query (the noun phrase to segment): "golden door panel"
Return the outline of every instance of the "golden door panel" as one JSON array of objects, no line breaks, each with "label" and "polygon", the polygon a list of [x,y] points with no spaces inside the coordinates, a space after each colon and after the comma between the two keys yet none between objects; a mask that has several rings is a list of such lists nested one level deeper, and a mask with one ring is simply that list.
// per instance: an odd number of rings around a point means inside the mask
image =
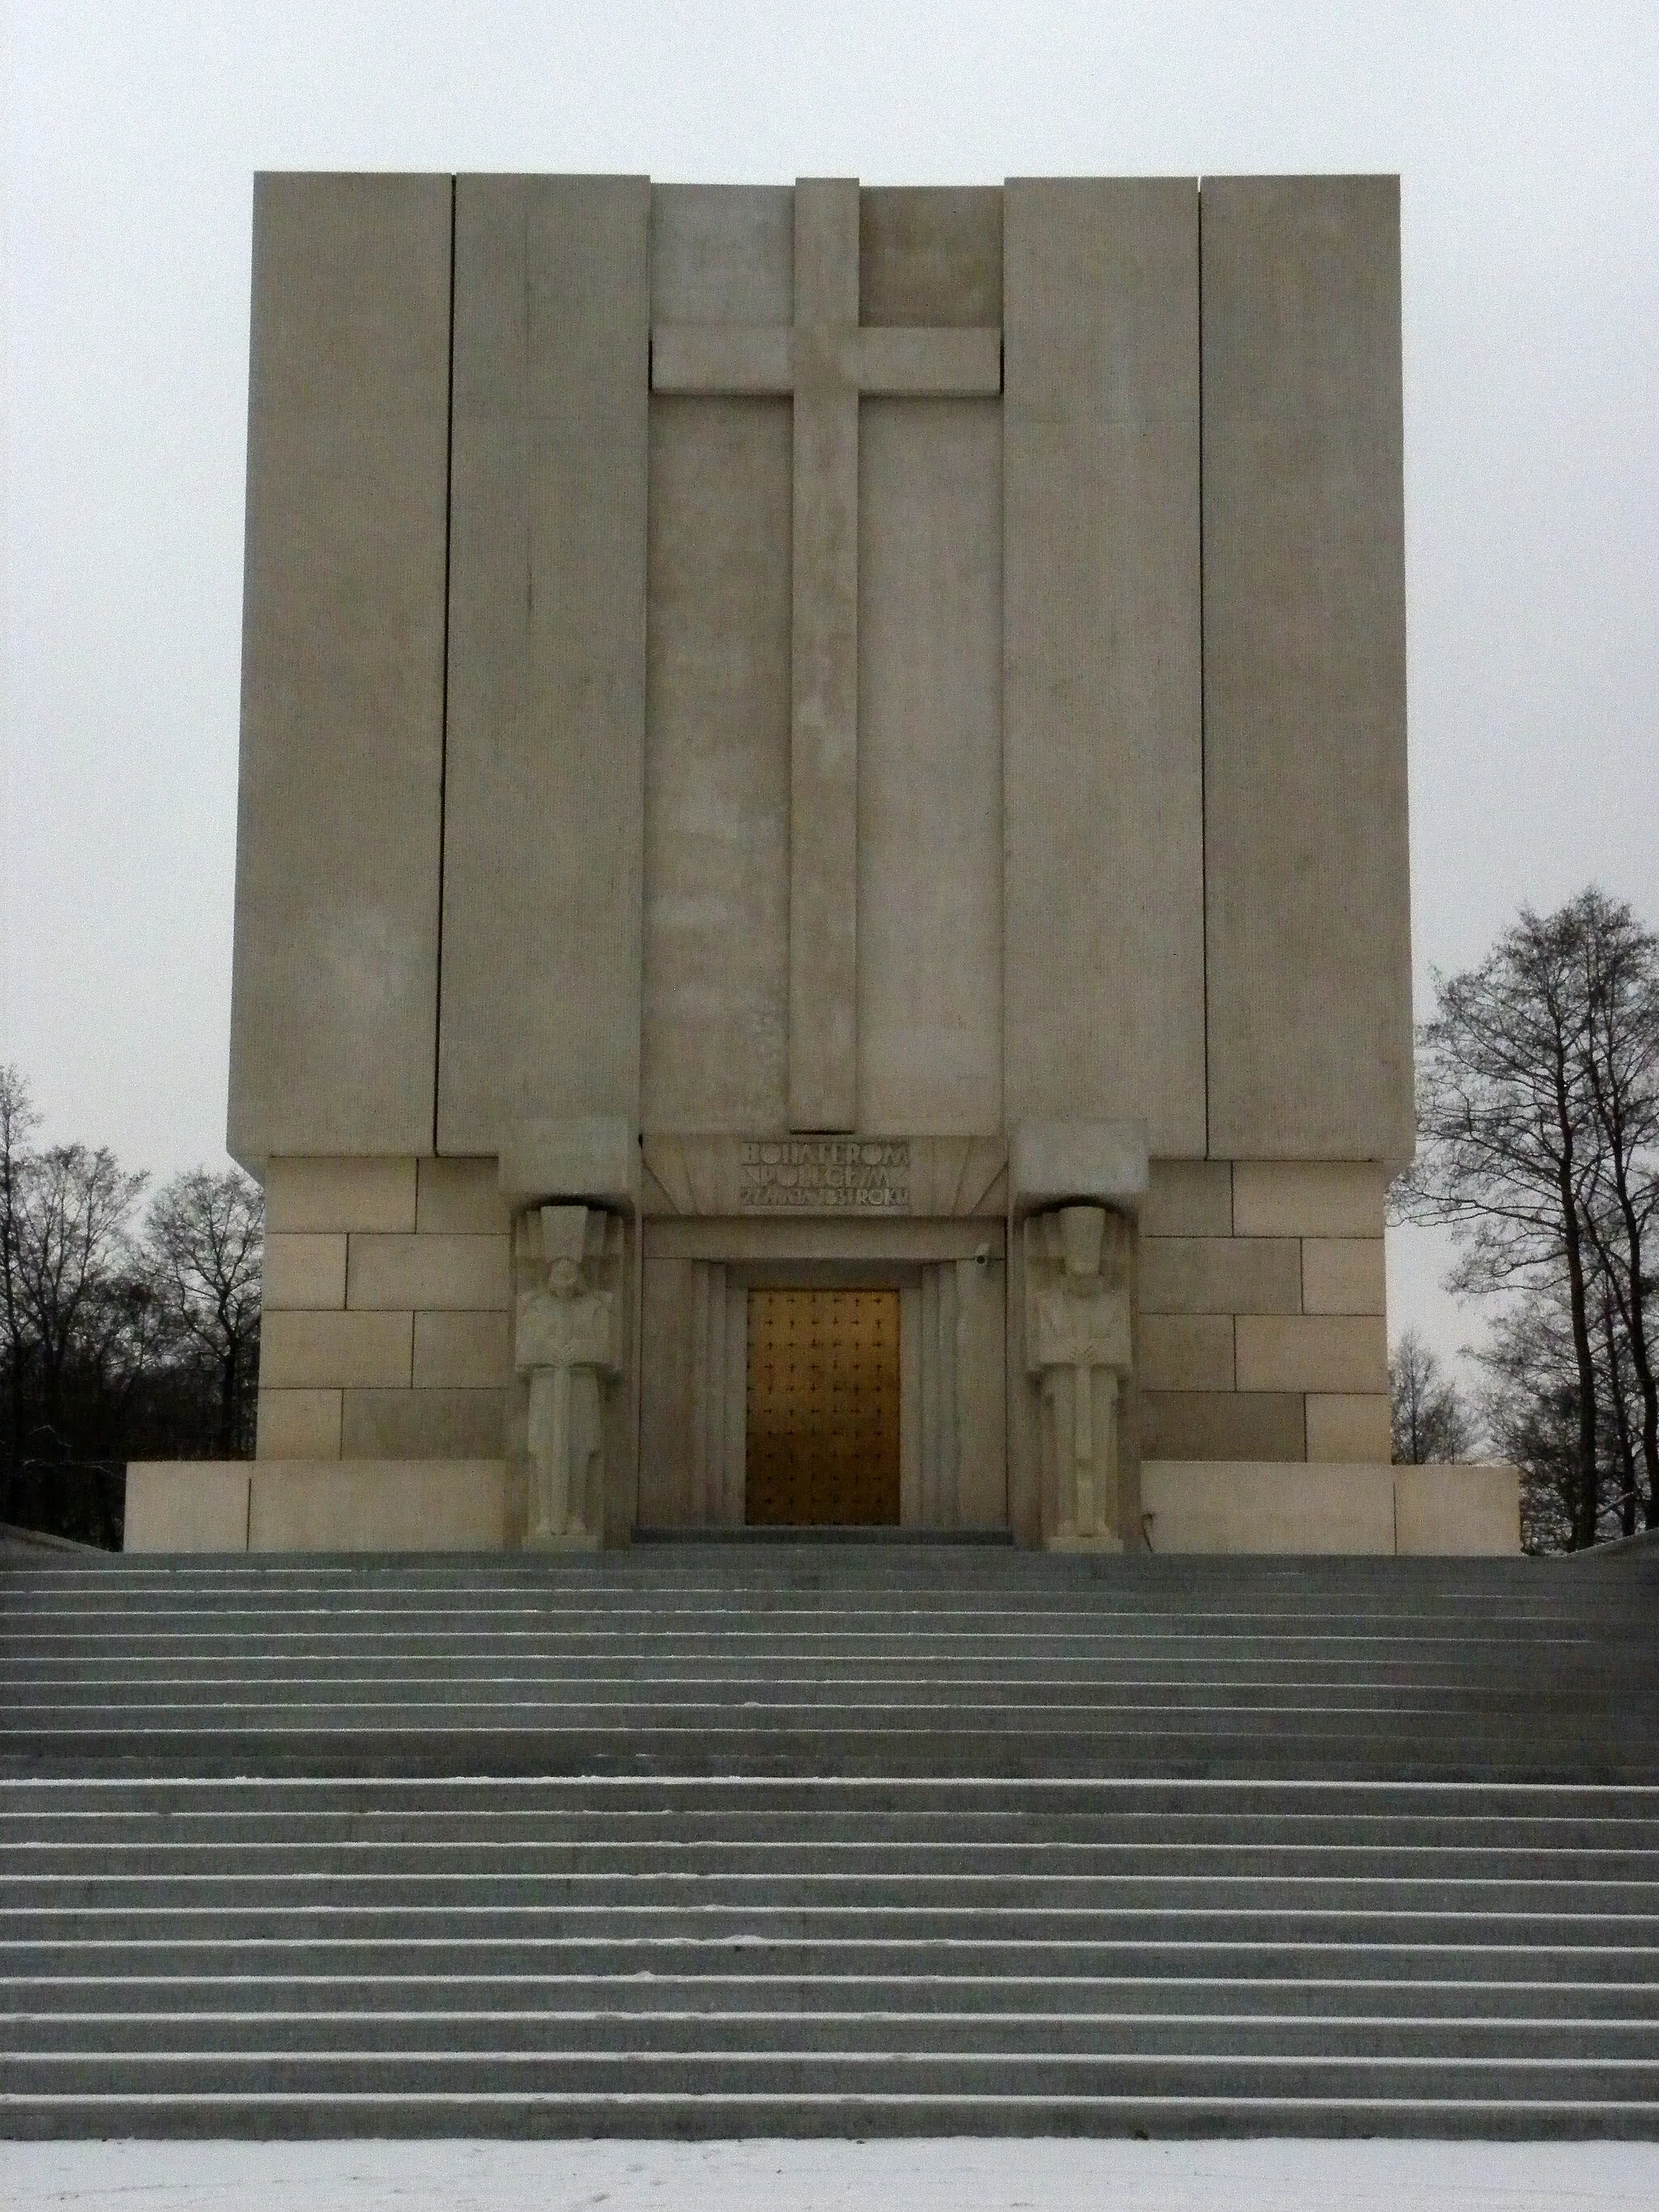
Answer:
[{"label": "golden door panel", "polygon": [[897,1525],[900,1516],[899,1294],[896,1290],[854,1291],[754,1290],[749,1293],[745,1516],[749,1524]]}]

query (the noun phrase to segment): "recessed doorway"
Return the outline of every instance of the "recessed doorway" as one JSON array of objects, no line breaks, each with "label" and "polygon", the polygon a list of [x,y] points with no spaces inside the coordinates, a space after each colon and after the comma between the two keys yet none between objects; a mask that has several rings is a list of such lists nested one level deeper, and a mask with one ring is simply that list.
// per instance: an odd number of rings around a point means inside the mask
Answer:
[{"label": "recessed doorway", "polygon": [[750,1525],[896,1526],[901,1518],[900,1294],[897,1290],[750,1289],[748,1302],[744,1519]]}]

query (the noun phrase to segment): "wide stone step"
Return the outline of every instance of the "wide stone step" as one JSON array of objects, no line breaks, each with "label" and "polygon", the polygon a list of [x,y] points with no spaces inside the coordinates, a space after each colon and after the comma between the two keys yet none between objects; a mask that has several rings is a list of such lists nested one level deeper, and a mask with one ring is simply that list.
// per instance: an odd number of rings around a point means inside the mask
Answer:
[{"label": "wide stone step", "polygon": [[1029,1635],[1010,1626],[907,1637],[890,1621],[861,1633],[759,1634],[709,1627],[693,1633],[644,1629],[637,1636],[580,1637],[538,1632],[404,1638],[374,1634],[255,1630],[99,1637],[8,1635],[0,1644],[0,1670],[18,1681],[114,1679],[132,1667],[142,1679],[166,1679],[181,1668],[234,1669],[252,1656],[303,1673],[338,1666],[400,1680],[427,1666],[459,1674],[529,1665],[647,1678],[659,1668],[738,1678],[783,1663],[806,1674],[831,1666],[1025,1680],[1113,1667],[1127,1675],[1199,1679],[1218,1668],[1270,1680],[1304,1671],[1313,1675],[1392,1668],[1407,1678],[1476,1675],[1483,1667],[1540,1676],[1540,1660],[1590,1679],[1607,1666],[1635,1677],[1656,1673],[1652,1652],[1583,1635],[1524,1628],[1504,1633],[1431,1632],[1211,1636],[1057,1633],[1048,1622],[1034,1622]]},{"label": "wide stone step", "polygon": [[1537,1784],[1471,1778],[1424,1784],[1404,1778],[1109,1777],[1083,1778],[750,1776],[387,1776],[366,1787],[363,1778],[328,1775],[205,1777],[94,1774],[0,1777],[0,1810],[27,1817],[52,1810],[88,1817],[319,1817],[545,1818],[763,1820],[1299,1820],[1305,1833],[1340,1833],[1342,1826],[1391,1819],[1426,1824],[1430,1836],[1472,1820],[1510,1822],[1520,1834],[1659,1825],[1659,1784]]},{"label": "wide stone step", "polygon": [[750,1639],[867,1638],[903,1631],[949,1641],[980,1624],[993,1637],[1030,1626],[1052,1638],[1145,1639],[1176,1635],[1219,1642],[1346,1641],[1385,1636],[1505,1643],[1528,1632],[1571,1641],[1636,1641],[1644,1607],[1633,1602],[1568,1608],[1474,1601],[1379,1607],[1336,1594],[1318,1603],[1107,1605],[1036,1589],[1018,1601],[1005,1591],[964,1587],[913,1601],[908,1594],[874,1591],[757,1603],[729,1596],[718,1603],[666,1589],[603,1595],[583,1602],[495,1601],[437,1605],[384,1591],[372,1603],[307,1593],[276,1593],[257,1603],[228,1604],[220,1593],[181,1593],[165,1602],[84,1607],[70,1600],[46,1605],[22,1601],[8,1608],[10,1636],[59,1639],[71,1648],[92,1635],[136,1640],[289,1635],[364,1638],[383,1628],[413,1643],[546,1636],[574,1641],[634,1636],[698,1637],[726,1630]]},{"label": "wide stone step", "polygon": [[196,1602],[251,1614],[287,1605],[368,1615],[396,1605],[413,1614],[595,1614],[607,1606],[622,1613],[659,1600],[677,1608],[732,1613],[903,1607],[918,1614],[973,1603],[1136,1618],[1179,1611],[1195,1618],[1291,1618],[1299,1614],[1469,1617],[1487,1612],[1534,1617],[1627,1616],[1651,1593],[1655,1576],[1589,1577],[1530,1561],[1493,1577],[1473,1561],[1456,1563],[1468,1571],[1427,1572],[1431,1563],[1399,1563],[1382,1575],[1278,1572],[1267,1561],[1230,1560],[1224,1575],[1176,1576],[1147,1560],[1115,1575],[1077,1569],[1056,1558],[951,1556],[926,1576],[872,1573],[849,1552],[829,1569],[761,1577],[747,1571],[741,1557],[691,1574],[659,1552],[623,1564],[617,1555],[582,1566],[548,1565],[520,1573],[507,1560],[463,1577],[414,1577],[382,1560],[358,1560],[336,1570],[236,1570],[228,1563],[155,1576],[133,1560],[115,1562],[88,1581],[31,1564],[27,1602],[32,1612],[111,1617],[181,1610]]},{"label": "wide stone step", "polygon": [[1011,1651],[1035,1638],[1039,1651],[1189,1649],[1199,1657],[1247,1651],[1361,1650],[1383,1643],[1398,1649],[1513,1650],[1530,1638],[1558,1647],[1642,1650],[1640,1611],[1600,1616],[1453,1609],[1388,1615],[1338,1605],[1313,1613],[1197,1613],[1175,1607],[1133,1614],[1038,1603],[1019,1607],[959,1592],[949,1606],[921,1610],[875,1599],[861,1608],[731,1609],[677,1607],[664,1595],[629,1607],[472,1610],[432,1616],[392,1604],[379,1611],[293,1604],[229,1613],[206,1601],[162,1613],[87,1616],[72,1608],[52,1616],[8,1608],[3,1650],[74,1656],[95,1648],[167,1650],[257,1644],[374,1650],[389,1637],[411,1651],[493,1650],[532,1645],[585,1652],[641,1647],[710,1650],[723,1642],[732,1650],[894,1647],[915,1638],[918,1649],[949,1651],[972,1645]]},{"label": "wide stone step", "polygon": [[594,1837],[584,1840],[495,1836],[447,1842],[410,1834],[396,1842],[346,1835],[254,1842],[223,1828],[196,1842],[160,1841],[129,1834],[90,1843],[10,1835],[0,1826],[18,1900],[40,1893],[23,1885],[52,1885],[54,1902],[71,1902],[71,1884],[107,1888],[112,1899],[135,1894],[137,1883],[174,1892],[181,1883],[209,1885],[203,1893],[221,1898],[225,1881],[289,1884],[298,1894],[349,1883],[392,1885],[394,1895],[415,1895],[412,1885],[498,1883],[503,1894],[532,1896],[545,1881],[580,1880],[858,1881],[862,1887],[895,1879],[985,1884],[1086,1879],[1103,1883],[1182,1881],[1236,1893],[1239,1881],[1469,1885],[1559,1887],[1588,1899],[1606,1888],[1646,1911],[1659,1903],[1659,1836],[1645,1848],[1520,1848],[1270,1842],[964,1841],[848,1838],[836,1843],[788,1835],[769,1842],[745,1835],[688,1840]]},{"label": "wide stone step", "polygon": [[1523,1887],[1424,1885],[1394,1893],[1389,1885],[1248,1884],[1233,1892],[1172,1880],[1132,1885],[1033,1881],[985,1887],[958,1881],[830,1881],[818,1885],[754,1878],[671,1885],[612,1877],[528,1887],[523,1901],[498,1896],[489,1885],[428,1899],[367,1886],[366,1902],[252,1881],[222,1893],[178,1884],[143,1902],[143,1891],[97,1889],[85,1904],[35,1902],[9,1881],[0,1905],[0,1955],[15,1942],[135,1940],[286,1942],[307,1927],[334,1940],[394,1940],[400,1928],[411,1941],[592,1939],[671,1942],[845,1941],[854,1929],[867,1941],[1106,1944],[1141,1939],[1186,1943],[1212,1939],[1367,1942],[1513,1942],[1528,1931],[1541,1944],[1613,1944],[1659,1955],[1659,1914],[1612,1897],[1552,1905]]},{"label": "wide stone step", "polygon": [[173,1777],[100,1774],[0,1777],[0,1815],[59,1812],[83,1818],[379,1818],[676,1820],[951,1821],[1161,1820],[1193,1824],[1231,1820],[1298,1821],[1300,1833],[1370,1835],[1376,1820],[1415,1822],[1430,1837],[1472,1821],[1510,1823],[1517,1834],[1606,1833],[1610,1825],[1659,1831],[1659,1784],[1534,1784],[1479,1778],[1420,1784],[1406,1778],[1094,1777],[1090,1778],[749,1776],[385,1776],[366,1789],[361,1778],[326,1775]]},{"label": "wide stone step", "polygon": [[160,2100],[145,2093],[118,2097],[0,2097],[0,2134],[20,2139],[143,2135],[209,2140],[230,2135],[262,2138],[438,2136],[586,2139],[606,2135],[690,2140],[770,2137],[1116,2136],[1208,2138],[1242,2135],[1506,2140],[1643,2140],[1654,2133],[1650,2105],[1611,2100],[1356,2096],[1328,2099],[1209,2094],[1085,2098],[1009,2093],[978,2098],[868,2094],[683,2095],[641,2092],[617,2096],[569,2095],[232,2095]]},{"label": "wide stone step", "polygon": [[586,1662],[514,1653],[459,1661],[409,1662],[402,1669],[344,1652],[296,1662],[276,1651],[246,1653],[198,1662],[183,1654],[156,1666],[126,1665],[118,1652],[97,1666],[0,1668],[9,1705],[134,1705],[210,1701],[371,1703],[502,1698],[527,1692],[566,1701],[738,1700],[879,1702],[919,1695],[962,1705],[994,1697],[1002,1704],[1123,1702],[1182,1709],[1223,1702],[1285,1705],[1456,1702],[1465,1712],[1514,1712],[1528,1697],[1542,1711],[1571,1704],[1593,1712],[1615,1686],[1628,1694],[1659,1686],[1659,1669],[1615,1666],[1603,1657],[1594,1669],[1566,1662],[1540,1683],[1536,1650],[1500,1667],[1487,1657],[1402,1663],[1383,1657],[1328,1663],[1121,1662],[1109,1656],[1061,1663],[1002,1665],[983,1656],[930,1662],[924,1656],[871,1660],[847,1652],[807,1657],[791,1650],[726,1663],[646,1652],[623,1662],[613,1654]]},{"label": "wide stone step", "polygon": [[1158,1814],[1116,1814],[1105,1837],[1098,1814],[867,1813],[830,1807],[817,1812],[612,1809],[597,1806],[550,1812],[285,1811],[14,1815],[0,1820],[0,1845],[15,1850],[89,1851],[100,1865],[109,1853],[187,1852],[192,1859],[239,1850],[286,1852],[285,1830],[295,1851],[461,1851],[471,1854],[549,1849],[632,1854],[654,1850],[670,1865],[678,1856],[707,1850],[719,1864],[747,1850],[775,1864],[779,1854],[829,1853],[832,1867],[862,1854],[916,1854],[916,1863],[933,1864],[940,1852],[988,1852],[992,1864],[1021,1851],[1046,1864],[1048,1853],[1148,1853],[1156,1869],[1180,1867],[1188,1854],[1219,1854],[1224,1863],[1253,1851],[1303,1851],[1322,1859],[1369,1851],[1456,1863],[1510,1851],[1587,1865],[1612,1850],[1650,1856],[1659,1843],[1651,1822],[1610,1819],[1552,1821],[1498,1816],[1436,1821],[1424,1815],[1361,1817],[1218,1813],[1186,1819],[1172,1814],[1167,1842],[1161,1842]]},{"label": "wide stone step", "polygon": [[799,1868],[723,1872],[566,1869],[508,1874],[489,1868],[453,1874],[390,1871],[378,1863],[349,1875],[300,1870],[45,1873],[21,1863],[9,1870],[0,1909],[0,1937],[26,1917],[33,1926],[82,1913],[149,1917],[161,1913],[327,1913],[331,1922],[357,1911],[408,1915],[417,1928],[432,1914],[546,1916],[561,1911],[769,1913],[837,1910],[863,1912],[878,1927],[888,1913],[1091,1917],[1116,1925],[1126,1915],[1302,1913],[1486,1916],[1498,1923],[1533,1915],[1541,1929],[1568,1920],[1618,1918],[1629,1930],[1659,1929],[1659,1878],[1632,1881],[1567,1877],[1520,1880],[1469,1875],[1278,1875],[1257,1872],[1148,1870],[1134,1873],[893,1869],[868,1865],[815,1874]]},{"label": "wide stone step", "polygon": [[[582,1974],[888,1978],[939,1969],[940,1936],[915,1929],[878,1938],[827,1928],[820,1933],[738,1927],[722,1934],[644,1931],[631,1938],[613,1929],[507,1936],[289,1934],[263,1938],[251,1931],[157,1931],[116,1938],[106,1932],[11,1939],[0,1945],[0,1979],[22,1983],[55,1975],[235,1977],[253,1972],[283,1977],[385,1978],[410,1971],[428,1977]],[[1562,1941],[1531,1940],[1519,1929],[1502,1942],[1457,1925],[1431,1929],[1312,1927],[1127,1930],[1113,1939],[973,1934],[951,1947],[951,1972],[979,1976],[1104,1978],[1211,1975],[1229,1978],[1334,1977],[1374,1980],[1580,1982],[1652,1985],[1654,1952],[1569,1929]]]},{"label": "wide stone step", "polygon": [[95,1644],[164,1650],[185,1643],[207,1646],[266,1641],[373,1647],[388,1634],[412,1650],[492,1648],[533,1640],[573,1649],[632,1646],[642,1641],[697,1648],[726,1638],[735,1649],[881,1644],[915,1635],[925,1649],[982,1640],[993,1648],[1020,1641],[1027,1630],[1046,1646],[1152,1648],[1176,1642],[1206,1649],[1359,1647],[1385,1640],[1407,1650],[1414,1645],[1510,1648],[1531,1636],[1560,1646],[1640,1644],[1640,1610],[1561,1613],[1469,1606],[1384,1613],[1334,1601],[1328,1607],[1202,1612],[1173,1607],[1129,1612],[1039,1602],[1012,1607],[992,1592],[979,1600],[958,1591],[945,1603],[919,1608],[872,1596],[866,1604],[763,1608],[677,1605],[669,1593],[645,1594],[638,1603],[579,1607],[505,1606],[435,1611],[395,1603],[369,1608],[288,1601],[255,1608],[225,1608],[209,1597],[164,1609],[9,1608],[5,1648],[73,1653]]},{"label": "wide stone step", "polygon": [[608,2096],[589,2094],[235,2094],[162,2099],[146,2089],[118,2095],[0,2096],[0,2135],[23,2140],[111,2136],[345,2138],[441,2136],[583,2139],[605,2136],[698,2140],[790,2137],[1122,2136],[1197,2138],[1251,2136],[1645,2140],[1656,2132],[1650,2100],[1546,2094],[1543,2081],[1529,2094],[1294,2096],[1282,2080],[1254,2098],[1205,2085],[1188,2094],[1093,2096],[998,2092],[979,2096],[830,2092],[690,2095],[638,2090]]},{"label": "wide stone step", "polygon": [[415,1958],[379,1973],[288,1975],[253,1958],[229,1981],[184,1972],[65,1972],[39,1979],[0,1980],[9,2013],[16,2021],[125,2014],[163,2022],[179,2017],[368,2015],[378,2018],[574,2014],[590,2019],[677,2011],[708,2018],[775,2009],[807,2016],[869,2014],[948,2019],[962,2013],[1039,2021],[1073,2015],[1218,2016],[1229,2020],[1323,2018],[1527,2021],[1638,2023],[1644,2033],[1659,2033],[1659,1987],[1650,1979],[1599,1980],[1591,1973],[1547,1980],[1445,1975],[1365,1977],[1312,1968],[1294,1978],[1274,1973],[1251,1978],[1199,1971],[1115,1978],[1066,1972],[983,1973],[965,1968],[879,1974],[777,1973],[761,1971],[676,1972],[671,1961],[647,1976],[522,1970],[422,1974]]},{"label": "wide stone step", "polygon": [[804,2053],[880,2052],[1028,2059],[1036,2037],[1047,2052],[1066,2057],[1437,2057],[1655,2065],[1656,2014],[1629,2020],[1439,2017],[1419,2010],[1396,2015],[1059,2012],[764,2008],[751,2001],[743,2010],[671,2009],[660,1998],[654,2011],[533,2010],[402,2012],[346,2008],[293,2012],[33,2012],[0,2017],[0,2051],[42,2058],[88,2055],[112,2063],[157,2052],[307,2055],[524,2056],[652,2053],[693,2058],[769,2049]]},{"label": "wide stone step", "polygon": [[1078,2097],[1212,2095],[1239,2099],[1376,2097],[1494,2100],[1517,2096],[1646,2106],[1659,2118],[1659,2057],[1575,2060],[1552,2057],[1342,2057],[1001,2052],[992,2055],[781,2051],[758,2040],[747,2050],[690,2055],[651,2051],[386,2054],[369,2047],[335,2053],[174,2051],[102,2057],[94,2053],[14,2055],[8,2058],[6,2094],[14,2098],[56,2094],[190,2098],[259,2092],[304,2097],[372,2096],[582,2094],[631,2099],[643,2094],[687,2095],[855,2096],[873,2089],[888,2097],[1030,2095]]},{"label": "wide stone step", "polygon": [[1108,1776],[1285,1776],[1441,1781],[1468,1777],[1473,1765],[1489,1779],[1638,1783],[1659,1774],[1659,1745],[1610,1731],[1589,1741],[1571,1715],[1552,1726],[1541,1721],[1473,1743],[1468,1729],[1403,1717],[1364,1727],[1291,1715],[1245,1723],[1221,1711],[1183,1724],[1148,1713],[1094,1729],[1049,1727],[1034,1712],[1002,1727],[875,1724],[869,1715],[848,1715],[842,1726],[738,1725],[731,1714],[685,1713],[672,1724],[620,1729],[597,1710],[549,1725],[453,1727],[416,1711],[382,1729],[314,1725],[301,1713],[288,1726],[137,1728],[118,1717],[75,1728],[9,1729],[0,1720],[0,1771],[9,1773],[143,1771],[159,1775],[522,1776],[621,1774],[1048,1778]]},{"label": "wide stone step", "polygon": [[[990,1685],[1018,1693],[1056,1685],[1205,1687],[1218,1681],[1264,1687],[1450,1686],[1477,1692],[1491,1685],[1492,1650],[1424,1644],[1411,1652],[1345,1651],[1331,1644],[1293,1655],[1191,1655],[1180,1649],[1126,1653],[1115,1644],[1095,1650],[989,1652],[981,1639],[965,1639],[958,1650],[781,1647],[769,1655],[611,1645],[584,1651],[545,1642],[461,1652],[444,1647],[417,1655],[321,1644],[306,1652],[275,1644],[261,1652],[264,1682],[403,1686],[415,1663],[428,1683],[471,1685],[526,1678],[545,1681],[603,1681],[637,1687],[681,1682],[744,1683],[765,1679],[803,1685],[824,1683],[830,1666],[861,1684],[934,1680],[969,1689]],[[15,1657],[0,1662],[0,1678],[20,1692],[169,1686],[186,1682],[219,1686],[245,1679],[247,1650],[227,1638],[222,1648],[151,1654],[102,1647],[96,1656]],[[1505,1668],[1521,1680],[1528,1660],[1535,1674],[1536,1647],[1518,1639]]]},{"label": "wide stone step", "polygon": [[[637,1732],[681,1723],[763,1726],[947,1727],[964,1723],[1025,1724],[1035,1706],[1047,1733],[1144,1721],[1152,1699],[1128,1686],[1048,1684],[1035,1691],[993,1684],[953,1686],[919,1678],[866,1689],[855,1681],[791,1684],[759,1680],[731,1686],[670,1680],[651,1687],[588,1680],[566,1686],[533,1679],[423,1686],[377,1697],[349,1683],[285,1684],[280,1677],[262,1685],[181,1685],[181,1695],[126,1686],[12,1694],[6,1721],[11,1734],[126,1725],[159,1731],[188,1722],[234,1730],[276,1723],[368,1729],[394,1724],[612,1726]],[[1422,1687],[1215,1685],[1160,1686],[1156,1698],[1164,1725],[1273,1723],[1304,1716],[1383,1729],[1410,1721],[1437,1731],[1529,1717],[1542,1722],[1578,1717],[1577,1707],[1559,1695],[1547,1702],[1514,1692]]]},{"label": "wide stone step", "polygon": [[0,1588],[1,2129],[15,2133],[872,2133],[876,2130],[1659,2134],[1659,1677],[1648,1582],[1514,1563],[1048,1560],[985,1548],[722,1545],[574,1560],[189,1564],[25,1576]]},{"label": "wide stone step", "polygon": [[[386,1553],[374,1561],[387,1578],[427,1587],[514,1583],[533,1587],[676,1576],[692,1580],[814,1582],[887,1578],[955,1582],[968,1575],[1126,1586],[1209,1584],[1223,1588],[1346,1583],[1395,1588],[1452,1583],[1549,1589],[1554,1563],[1523,1559],[1426,1557],[1409,1561],[1361,1555],[1042,1554],[981,1538],[906,1540],[897,1531],[739,1530],[682,1536],[647,1531],[626,1548],[604,1553]],[[60,1583],[112,1582],[117,1587],[209,1580],[266,1585],[277,1582],[314,1583],[349,1578],[362,1555],[319,1553],[237,1556],[149,1555],[122,1560],[62,1555],[40,1567]],[[1572,1563],[1577,1575],[1595,1565],[1638,1576],[1649,1563],[1630,1553],[1618,1559]]]}]

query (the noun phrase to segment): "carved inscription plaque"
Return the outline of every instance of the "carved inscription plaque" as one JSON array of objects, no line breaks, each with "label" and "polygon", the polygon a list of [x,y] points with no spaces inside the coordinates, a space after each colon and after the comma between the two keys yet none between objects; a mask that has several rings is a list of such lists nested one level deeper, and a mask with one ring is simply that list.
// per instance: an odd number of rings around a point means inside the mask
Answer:
[{"label": "carved inscription plaque", "polygon": [[910,1146],[907,1140],[861,1140],[853,1138],[793,1138],[742,1141],[739,1151],[739,1202],[744,1210],[870,1212],[906,1211],[910,1199]]}]

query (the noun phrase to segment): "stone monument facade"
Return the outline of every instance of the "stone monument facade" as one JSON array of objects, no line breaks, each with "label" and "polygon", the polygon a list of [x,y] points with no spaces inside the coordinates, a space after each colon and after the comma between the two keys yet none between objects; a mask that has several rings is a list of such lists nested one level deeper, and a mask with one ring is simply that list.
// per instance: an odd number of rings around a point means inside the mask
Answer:
[{"label": "stone monument facade", "polygon": [[[1503,1494],[1474,1475],[1405,1509],[1389,1457],[1382,1212],[1387,1180],[1413,1150],[1397,182],[1389,177],[1018,180],[981,190],[669,186],[632,177],[264,175],[255,198],[241,775],[229,1147],[266,1185],[270,1237],[258,1462],[201,1522],[248,1543],[620,1542],[637,1528],[742,1524],[754,1301],[781,1288],[897,1297],[900,1522],[1082,1547],[1458,1548],[1510,1541]],[[794,1341],[805,1425],[842,1419],[858,1360]]]}]

